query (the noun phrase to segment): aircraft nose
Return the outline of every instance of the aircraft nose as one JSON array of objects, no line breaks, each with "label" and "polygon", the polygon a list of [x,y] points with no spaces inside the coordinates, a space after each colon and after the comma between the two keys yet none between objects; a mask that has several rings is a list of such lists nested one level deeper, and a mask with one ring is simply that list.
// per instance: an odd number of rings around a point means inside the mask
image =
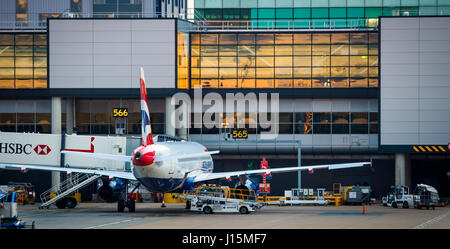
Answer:
[{"label": "aircraft nose", "polygon": [[145,151],[143,152],[138,150],[136,151],[135,152],[133,158],[133,164],[137,166],[147,166],[153,164],[155,155],[155,152],[153,151]]}]

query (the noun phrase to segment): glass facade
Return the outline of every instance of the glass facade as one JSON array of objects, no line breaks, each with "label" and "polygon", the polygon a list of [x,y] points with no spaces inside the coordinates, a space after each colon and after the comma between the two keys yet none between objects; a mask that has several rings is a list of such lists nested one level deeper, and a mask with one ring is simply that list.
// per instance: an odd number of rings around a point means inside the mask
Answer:
[{"label": "glass facade", "polygon": [[0,36],[0,88],[47,88],[47,34],[35,33],[2,33]]},{"label": "glass facade", "polygon": [[7,132],[28,132],[51,133],[51,100],[17,100],[13,101],[9,100],[2,100],[0,103],[0,131]]},{"label": "glass facade", "polygon": [[[290,112],[279,112],[279,134],[378,134],[378,112]],[[246,128],[249,134],[259,134],[263,131],[268,131],[265,125],[258,122],[258,113],[235,113],[232,119],[227,118],[223,113],[220,113],[220,120],[222,120],[222,127],[207,128],[212,126],[204,125],[200,129],[198,124],[191,123],[190,134],[216,134],[220,133],[219,129],[225,132],[224,128],[232,126],[235,128]],[[195,112],[190,119],[195,120]],[[238,127],[238,123],[243,124],[243,127]],[[268,120],[270,120],[270,113],[268,113]]]},{"label": "glass facade", "polygon": [[[120,107],[121,101],[123,108],[128,108],[129,115],[126,119],[127,121],[125,134],[141,134],[141,114],[140,99],[122,99],[122,101],[118,99],[82,99],[76,101],[75,109],[76,111],[75,117],[78,134],[115,134],[115,123],[116,119],[113,115],[112,109]],[[151,126],[153,134],[163,134],[165,130],[165,113],[156,113],[151,111],[150,114]]]},{"label": "glass facade", "polygon": [[[75,113],[76,127],[78,130],[78,134],[116,134],[115,125],[116,119],[113,115],[112,109],[120,107],[120,101],[123,108],[128,108],[129,116],[127,117],[125,134],[141,134],[141,112],[139,99],[122,99],[122,101],[118,99],[77,99],[75,106]],[[5,132],[28,132],[51,133],[51,100],[0,100],[0,131]],[[151,112],[150,115],[153,134],[164,134],[165,128],[165,114],[162,112]],[[66,129],[66,113],[65,102],[63,99],[62,108],[62,129]]]},{"label": "glass facade", "polygon": [[[222,20],[231,22],[230,26],[249,25],[253,28],[333,28],[358,27],[376,27],[378,24],[378,16],[423,16],[450,15],[450,0],[213,0],[195,0],[195,9],[202,16],[211,21],[209,25],[218,25],[213,20]],[[239,22],[239,20],[244,21],[252,21],[250,22]]]},{"label": "glass facade", "polygon": [[142,16],[142,0],[93,0],[93,13],[96,18],[134,18]]},{"label": "glass facade", "polygon": [[191,33],[191,89],[200,86],[205,88],[359,88],[378,87],[378,32],[317,32],[301,33],[297,32],[273,33],[211,33]]},{"label": "glass facade", "polygon": [[177,31],[177,87],[181,89],[188,89],[189,85],[189,33]]}]

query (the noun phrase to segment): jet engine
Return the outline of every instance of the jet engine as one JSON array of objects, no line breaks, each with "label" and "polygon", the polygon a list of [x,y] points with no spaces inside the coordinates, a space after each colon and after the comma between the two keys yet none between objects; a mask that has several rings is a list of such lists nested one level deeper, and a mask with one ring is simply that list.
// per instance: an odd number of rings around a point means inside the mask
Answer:
[{"label": "jet engine", "polygon": [[107,179],[109,178],[102,177],[101,181],[99,181],[98,186],[97,192],[98,196],[99,197],[104,201],[108,202],[109,203],[117,202],[119,199],[121,195],[125,190],[125,183],[121,180],[119,178],[115,178],[112,180]]}]

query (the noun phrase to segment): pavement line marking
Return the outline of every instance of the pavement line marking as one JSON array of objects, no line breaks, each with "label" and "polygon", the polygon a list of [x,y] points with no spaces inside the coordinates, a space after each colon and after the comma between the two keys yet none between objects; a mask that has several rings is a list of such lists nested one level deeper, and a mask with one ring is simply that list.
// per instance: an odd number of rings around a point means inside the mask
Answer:
[{"label": "pavement line marking", "polygon": [[449,215],[450,213],[450,211],[448,211],[448,212],[442,215],[436,217],[427,221],[426,222],[419,225],[413,228],[414,229],[422,229],[429,225],[431,225],[438,222]]},{"label": "pavement line marking", "polygon": [[[54,214],[68,212],[73,211],[73,209],[67,209],[63,210],[57,210],[53,211],[45,212],[36,213],[22,216],[19,217],[21,218],[26,218],[38,216]],[[79,208],[76,210],[80,210],[85,208],[90,209],[90,208],[94,208],[97,206],[86,206],[88,207]]]},{"label": "pavement line marking", "polygon": [[134,221],[140,219],[144,219],[147,217],[141,217],[139,218],[135,218],[124,220],[119,221],[115,222],[108,223],[94,226],[83,228],[84,229],[93,229],[107,226],[120,224],[123,223]]}]

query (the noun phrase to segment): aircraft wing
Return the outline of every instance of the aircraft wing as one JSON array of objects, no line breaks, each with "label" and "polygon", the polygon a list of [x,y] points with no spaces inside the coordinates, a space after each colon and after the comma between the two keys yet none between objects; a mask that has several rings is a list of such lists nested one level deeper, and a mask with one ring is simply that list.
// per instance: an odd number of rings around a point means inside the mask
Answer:
[{"label": "aircraft wing", "polygon": [[106,154],[100,153],[94,153],[80,152],[63,150],[62,149],[61,153],[71,155],[75,155],[92,158],[104,159],[108,159],[117,161],[130,162],[132,161],[132,157],[131,156],[123,155]]},{"label": "aircraft wing", "polygon": [[307,170],[321,169],[326,168],[330,170],[341,169],[346,168],[361,167],[367,165],[371,165],[371,162],[360,162],[356,163],[332,164],[311,166],[295,167],[287,167],[279,168],[263,169],[253,170],[237,171],[214,173],[206,173],[195,176],[194,182],[199,182],[211,180],[231,177],[236,176],[256,174],[266,174],[277,173],[298,171]]},{"label": "aircraft wing", "polygon": [[78,168],[71,168],[57,167],[45,166],[29,165],[7,164],[0,164],[0,169],[23,170],[21,171],[33,170],[56,171],[70,173],[78,173],[93,174],[98,175],[107,176],[111,178],[114,177],[131,180],[137,180],[132,172],[122,171],[101,170],[97,170]]},{"label": "aircraft wing", "polygon": [[[126,155],[105,154],[101,153],[93,153],[79,152],[63,150],[61,153],[71,155],[75,155],[92,158],[105,159],[119,161],[127,162],[131,162],[132,160],[132,156]],[[219,153],[219,151],[208,151],[204,152],[189,154],[183,154],[164,156],[156,156],[155,158],[155,162],[159,162],[171,160],[188,159],[197,158]]]}]

